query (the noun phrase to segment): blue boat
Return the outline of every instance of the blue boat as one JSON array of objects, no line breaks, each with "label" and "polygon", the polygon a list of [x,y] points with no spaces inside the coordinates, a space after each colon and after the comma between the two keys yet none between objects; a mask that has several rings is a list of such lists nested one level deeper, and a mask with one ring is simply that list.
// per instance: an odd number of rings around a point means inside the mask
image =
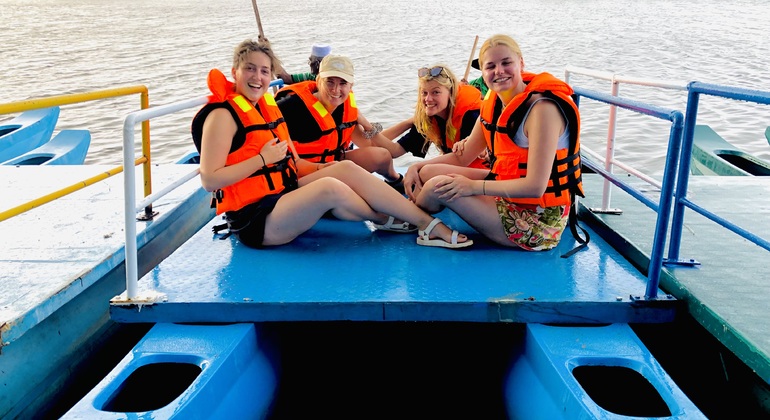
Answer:
[{"label": "blue boat", "polygon": [[22,113],[8,122],[0,124],[0,163],[8,160],[32,150],[49,141],[58,120],[59,112],[59,107],[52,107],[50,108],[40,109],[28,111]]},{"label": "blue boat", "polygon": [[[152,164],[153,182],[166,187],[136,203],[143,178],[135,173],[134,130],[124,129],[123,224],[116,228],[114,182],[61,203],[51,202],[3,228],[19,235],[33,220],[60,227],[64,236],[81,225],[80,220],[67,222],[63,209],[90,199],[89,220],[100,219],[96,236],[77,236],[87,243],[62,254],[65,242],[51,238],[24,238],[0,264],[4,300],[0,305],[14,313],[2,319],[0,369],[9,380],[0,386],[0,416],[75,418],[222,418],[385,417],[562,418],[568,419],[677,418],[765,418],[770,414],[770,314],[765,309],[769,227],[762,223],[770,209],[755,198],[770,194],[767,177],[689,177],[698,96],[713,95],[770,105],[770,93],[692,82],[687,92],[696,98],[684,112],[574,86],[580,104],[588,101],[623,108],[666,122],[667,165],[658,186],[611,173],[606,164],[586,157],[586,198],[579,201],[580,222],[592,236],[589,246],[566,259],[561,256],[577,244],[569,234],[555,250],[535,253],[503,249],[483,239],[449,209],[436,215],[475,240],[473,248],[458,252],[414,245],[414,236],[376,231],[367,223],[324,219],[290,244],[263,250],[248,249],[233,238],[211,233],[217,223],[195,173],[196,165]],[[156,117],[201,106],[207,98],[195,98],[129,113],[124,126],[129,128]],[[61,167],[0,167],[1,176],[29,184],[32,171],[68,185]],[[64,287],[16,281],[20,278],[60,279]],[[46,264],[33,263],[28,249],[46,254]],[[61,353],[85,350],[76,365]],[[101,169],[76,164],[80,177]],[[148,202],[159,215],[148,222]],[[78,310],[89,304],[100,307],[83,314]],[[98,334],[102,346],[92,344]]]},{"label": "blue boat", "polygon": [[90,131],[86,130],[62,130],[49,141],[38,147],[17,157],[1,163],[3,165],[78,165],[83,164],[87,155],[91,139]]},{"label": "blue boat", "polygon": [[[752,233],[703,208],[728,200],[730,218],[742,218],[745,206],[733,206],[769,190],[762,178],[741,176],[725,188],[724,177],[688,179],[697,100],[683,112],[576,87],[577,97],[631,110],[670,123],[666,167],[659,190],[636,186],[586,158],[587,197],[580,200],[580,214],[592,239],[589,247],[567,258],[560,257],[577,244],[567,235],[555,250],[535,254],[502,249],[476,236],[474,248],[461,252],[416,247],[412,236],[379,233],[366,224],[326,219],[288,245],[257,251],[211,232],[221,220],[214,218],[160,264],[141,277],[127,270],[126,292],[112,299],[109,315],[116,323],[154,325],[131,352],[63,418],[184,418],[191,413],[204,418],[293,418],[324,415],[339,417],[610,418],[730,418],[738,405],[748,417],[766,417],[770,361],[766,327],[770,316],[737,301],[766,299],[764,264],[770,246],[765,225]],[[770,93],[692,82],[688,88],[691,95],[716,95],[770,104]],[[601,201],[605,178],[624,196],[615,200],[624,210],[614,214],[590,210]],[[460,232],[473,230],[448,209],[437,215]],[[714,292],[735,289],[732,284],[741,284],[740,300]],[[726,394],[732,399],[726,412],[715,399]],[[723,386],[717,379],[726,375],[734,382]],[[162,383],[162,397],[148,383]],[[769,208],[745,217],[766,217]],[[685,211],[691,236],[683,231]],[[740,257],[741,272],[733,270]],[[688,191],[700,200],[690,202]]]}]

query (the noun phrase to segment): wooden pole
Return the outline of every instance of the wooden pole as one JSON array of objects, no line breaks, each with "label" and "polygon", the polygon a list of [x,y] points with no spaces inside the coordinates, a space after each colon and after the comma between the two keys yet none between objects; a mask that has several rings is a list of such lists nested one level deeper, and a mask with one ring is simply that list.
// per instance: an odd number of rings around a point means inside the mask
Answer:
[{"label": "wooden pole", "polygon": [[463,79],[463,80],[467,81],[475,52],[478,40],[479,40],[478,34],[475,38],[471,53],[468,61]]},{"label": "wooden pole", "polygon": [[258,27],[260,37],[264,37],[264,34],[261,21],[260,15],[258,9],[256,0],[252,0],[252,3]]}]

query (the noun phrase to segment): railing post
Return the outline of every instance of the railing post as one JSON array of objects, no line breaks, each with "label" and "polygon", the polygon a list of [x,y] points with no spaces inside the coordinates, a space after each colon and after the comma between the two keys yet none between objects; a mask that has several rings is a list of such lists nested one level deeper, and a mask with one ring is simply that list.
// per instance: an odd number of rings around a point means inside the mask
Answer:
[{"label": "railing post", "polygon": [[682,140],[683,115],[678,111],[672,111],[670,119],[672,123],[668,145],[666,163],[662,184],[655,231],[653,240],[648,269],[648,282],[645,297],[649,299],[656,299],[663,263],[663,257],[670,215],[677,175],[676,170],[680,155]]},{"label": "railing post", "polygon": [[[613,173],[614,150],[616,129],[617,107],[614,105],[610,105],[606,151],[605,152],[605,170],[609,173]],[[605,178],[603,186],[602,205],[602,211],[608,211],[609,209],[611,198],[611,193],[610,182]],[[619,83],[613,77],[611,93],[613,97],[617,97],[619,93]]]},{"label": "railing post", "polygon": [[685,206],[682,199],[686,198],[688,187],[691,163],[690,158],[692,154],[694,132],[699,104],[699,93],[691,89],[693,82],[688,84],[688,98],[686,108],[679,169],[678,173],[673,212],[669,244],[669,250],[667,260],[673,262],[678,261],[680,257],[680,252]]}]

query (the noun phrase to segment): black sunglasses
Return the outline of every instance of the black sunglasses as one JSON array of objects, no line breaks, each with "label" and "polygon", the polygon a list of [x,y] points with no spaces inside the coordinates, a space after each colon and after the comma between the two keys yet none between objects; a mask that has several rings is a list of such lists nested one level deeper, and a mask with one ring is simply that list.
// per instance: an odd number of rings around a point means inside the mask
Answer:
[{"label": "black sunglasses", "polygon": [[436,66],[438,67],[433,67],[429,69],[427,68],[420,68],[418,71],[418,76],[421,77],[429,76],[434,77],[438,77],[444,71],[444,67]]}]

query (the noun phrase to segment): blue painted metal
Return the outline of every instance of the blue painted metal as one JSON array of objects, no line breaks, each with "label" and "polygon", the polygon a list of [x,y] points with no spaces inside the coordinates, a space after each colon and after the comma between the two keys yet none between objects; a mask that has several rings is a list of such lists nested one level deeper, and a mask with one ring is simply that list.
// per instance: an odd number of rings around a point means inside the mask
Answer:
[{"label": "blue painted metal", "polygon": [[31,150],[49,141],[58,120],[59,112],[59,107],[48,108],[29,111],[24,112],[7,123],[0,124],[0,162],[6,161]]},{"label": "blue painted metal", "polygon": [[416,235],[372,231],[365,223],[322,219],[310,230],[287,245],[258,250],[245,247],[233,237],[222,240],[211,232],[211,227],[222,222],[217,217],[139,282],[140,296],[143,291],[165,294],[166,300],[149,305],[111,305],[111,317],[118,322],[229,322],[354,320],[361,321],[574,322],[664,322],[673,318],[676,300],[651,304],[633,302],[629,297],[644,294],[645,277],[596,234],[588,248],[566,259],[559,256],[577,245],[572,237],[565,234],[555,250],[533,253],[503,248],[484,239],[448,209],[437,215],[459,231],[469,233],[476,243],[470,250],[456,251],[415,245]]},{"label": "blue painted metal", "polygon": [[78,165],[83,164],[89,148],[91,139],[90,131],[86,130],[62,130],[49,141],[38,147],[17,157],[2,163],[2,165]]},{"label": "blue painted metal", "polygon": [[[551,326],[536,324],[528,324],[521,355],[515,358],[512,366],[505,379],[506,407],[511,418],[542,419],[596,419],[651,418],[704,419],[706,418],[678,387],[626,323],[601,326]],[[647,414],[631,413],[629,405],[644,413],[654,409],[652,403],[629,389],[629,383],[608,380],[598,384],[598,394],[607,394],[634,404],[620,404],[625,412],[610,411],[593,398],[591,388],[581,383],[575,376],[576,369],[596,369],[594,381],[602,382],[598,367],[609,367],[630,370],[647,380],[668,409],[668,413]]]},{"label": "blue painted metal", "polygon": [[[656,300],[663,262],[663,257],[670,213],[673,202],[673,195],[676,182],[675,176],[681,147],[683,123],[683,115],[678,111],[650,105],[616,96],[603,94],[584,89],[575,88],[575,94],[651,116],[671,122],[665,167],[657,211],[658,215],[656,222],[651,258],[647,271],[648,284],[645,294],[645,299]],[[616,176],[605,171],[600,171],[601,174],[611,180],[617,180]],[[635,193],[635,197],[639,198]]]},{"label": "blue painted metal", "polygon": [[[130,418],[165,419],[179,418],[224,419],[265,418],[275,395],[277,380],[274,362],[265,351],[266,345],[253,324],[213,325],[191,325],[157,324],[147,334],[117,366],[114,370],[65,415],[62,419],[107,419]],[[148,401],[154,401],[153,394],[163,394],[166,390],[157,388],[159,383],[165,383],[170,388],[178,378],[168,378],[159,367],[165,364],[190,365],[200,369],[200,373],[176,397],[170,396],[171,401],[159,407],[147,407]],[[147,382],[137,385],[130,396],[120,396],[129,391],[130,377],[141,369],[148,372],[143,378]],[[121,410],[114,409],[119,399]]]},{"label": "blue painted metal", "polygon": [[[122,230],[120,177],[114,177],[2,222],[3,232],[0,243],[0,371],[4,380],[0,382],[0,418],[32,418],[49,404],[52,397],[77,384],[82,365],[89,364],[113,322],[109,320],[109,299],[125,290],[123,241],[117,233]],[[138,222],[139,271],[145,274],[214,216],[209,206],[209,194],[202,190],[199,181],[193,180],[157,202],[161,215],[152,222]],[[112,167],[96,165],[0,166],[0,193],[8,199],[5,204],[10,207],[103,172]],[[189,172],[189,168],[168,165],[154,168],[153,180],[162,184]],[[37,234],[30,235],[30,226],[38,226]]]},{"label": "blue painted metal", "polygon": [[279,89],[283,87],[285,84],[283,80],[284,79],[278,79],[272,80],[269,85],[271,87],[279,88]]},{"label": "blue painted metal", "polygon": [[697,118],[700,95],[702,94],[762,104],[770,104],[770,92],[760,91],[696,82],[690,82],[688,86],[688,97],[681,152],[679,158],[680,164],[674,202],[669,244],[668,259],[672,261],[680,260],[680,253],[685,207],[689,207],[693,210],[766,249],[770,249],[770,242],[759,237],[727,220],[696,205],[687,199],[694,134]]}]

